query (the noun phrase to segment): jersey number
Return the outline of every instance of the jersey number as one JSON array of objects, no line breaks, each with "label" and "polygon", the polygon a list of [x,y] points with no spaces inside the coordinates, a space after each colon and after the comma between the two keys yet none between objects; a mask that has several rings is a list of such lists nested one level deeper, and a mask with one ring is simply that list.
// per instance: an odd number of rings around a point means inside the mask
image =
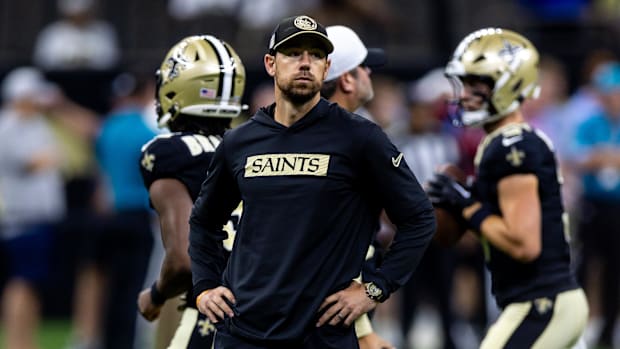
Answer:
[{"label": "jersey number", "polygon": [[187,146],[192,156],[197,156],[205,152],[214,152],[216,148],[220,143],[220,139],[215,136],[191,135],[186,135],[181,137],[181,139]]}]

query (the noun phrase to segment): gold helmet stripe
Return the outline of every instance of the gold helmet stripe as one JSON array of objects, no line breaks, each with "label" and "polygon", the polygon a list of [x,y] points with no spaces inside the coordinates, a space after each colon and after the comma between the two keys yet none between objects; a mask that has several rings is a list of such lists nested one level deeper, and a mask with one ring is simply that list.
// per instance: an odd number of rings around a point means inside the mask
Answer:
[{"label": "gold helmet stripe", "polygon": [[224,45],[219,39],[209,35],[205,35],[205,40],[211,44],[217,54],[218,59],[222,67],[220,74],[220,80],[221,88],[219,92],[221,93],[221,101],[227,104],[231,97],[233,84],[233,77],[235,68],[233,59]]}]

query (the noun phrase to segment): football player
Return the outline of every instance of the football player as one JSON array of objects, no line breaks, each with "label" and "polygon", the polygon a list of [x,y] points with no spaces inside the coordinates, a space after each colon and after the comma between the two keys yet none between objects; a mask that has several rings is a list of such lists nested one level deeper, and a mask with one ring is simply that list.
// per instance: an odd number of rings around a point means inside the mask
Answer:
[{"label": "football player", "polygon": [[447,176],[437,174],[430,183],[429,195],[434,204],[449,208],[455,214],[463,217],[471,229],[479,234],[488,268],[492,277],[492,291],[502,311],[498,319],[489,329],[481,344],[481,349],[514,348],[569,348],[583,345],[581,339],[588,317],[588,306],[584,292],[577,283],[570,267],[568,219],[563,207],[560,189],[562,179],[558,169],[553,145],[545,135],[525,122],[520,107],[523,101],[537,96],[539,88],[537,83],[539,54],[530,41],[521,35],[505,29],[489,28],[473,32],[462,40],[445,70],[446,76],[453,82],[455,123],[466,127],[481,126],[487,134],[480,144],[475,158],[476,180],[471,188],[466,187]]},{"label": "football player", "polygon": [[[156,102],[159,127],[168,127],[172,133],[159,135],[143,146],[140,166],[144,183],[149,192],[151,204],[159,216],[165,253],[159,277],[150,288],[143,290],[138,297],[139,310],[144,318],[151,321],[157,318],[166,300],[189,291],[187,303],[181,322],[169,348],[210,348],[215,328],[204,315],[198,313],[191,295],[192,284],[188,248],[189,219],[193,203],[198,194],[213,153],[218,146],[224,133],[230,126],[232,118],[238,117],[244,107],[241,102],[245,84],[245,69],[239,57],[231,46],[212,35],[186,37],[171,48],[157,73]],[[232,235],[240,213],[240,209],[233,212],[227,228],[232,242]],[[226,243],[224,247],[230,250],[232,243]]]}]

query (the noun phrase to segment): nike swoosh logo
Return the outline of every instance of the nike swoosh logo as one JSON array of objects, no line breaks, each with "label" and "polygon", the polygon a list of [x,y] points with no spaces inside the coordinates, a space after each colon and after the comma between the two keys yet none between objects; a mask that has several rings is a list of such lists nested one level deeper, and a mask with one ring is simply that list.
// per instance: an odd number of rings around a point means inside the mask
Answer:
[{"label": "nike swoosh logo", "polygon": [[393,157],[391,158],[393,166],[395,167],[399,167],[400,164],[403,157],[403,153],[401,153],[395,158]]},{"label": "nike swoosh logo", "polygon": [[523,138],[523,137],[519,135],[520,136],[515,136],[508,138],[503,138],[502,141],[502,145],[506,147],[509,147],[514,144],[522,140]]}]

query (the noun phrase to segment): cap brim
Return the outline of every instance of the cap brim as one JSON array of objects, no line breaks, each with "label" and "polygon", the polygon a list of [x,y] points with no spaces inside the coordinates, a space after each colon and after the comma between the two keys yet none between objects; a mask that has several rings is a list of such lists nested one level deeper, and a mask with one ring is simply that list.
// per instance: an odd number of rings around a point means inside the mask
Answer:
[{"label": "cap brim", "polygon": [[318,41],[322,42],[326,50],[326,54],[330,54],[334,49],[333,45],[327,36],[321,33],[314,31],[300,31],[293,34],[281,41],[272,48],[272,50],[276,51],[284,44],[288,42],[292,39],[304,35],[315,37]]},{"label": "cap brim", "polygon": [[387,62],[387,57],[384,50],[380,48],[367,48],[368,52],[366,57],[362,64],[371,68],[384,66]]}]

